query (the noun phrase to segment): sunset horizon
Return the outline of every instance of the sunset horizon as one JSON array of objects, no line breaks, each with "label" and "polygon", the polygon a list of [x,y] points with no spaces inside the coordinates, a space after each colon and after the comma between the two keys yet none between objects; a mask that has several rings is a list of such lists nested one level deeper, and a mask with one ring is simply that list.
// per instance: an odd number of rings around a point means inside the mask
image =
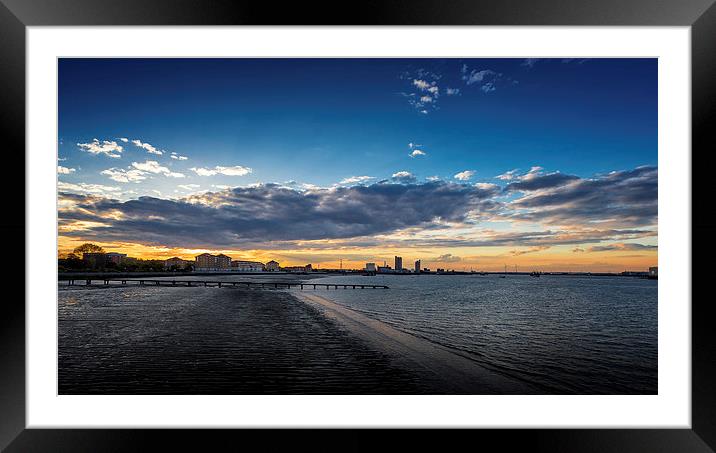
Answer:
[{"label": "sunset horizon", "polygon": [[59,60],[58,208],[58,253],[61,259],[85,242],[141,259],[193,258],[201,253],[226,254],[236,260],[275,261],[288,266],[311,264],[318,269],[363,269],[368,262],[393,264],[393,256],[401,256],[408,269],[419,259],[423,268],[463,271],[617,272],[646,270],[658,265],[657,59],[63,59]]}]

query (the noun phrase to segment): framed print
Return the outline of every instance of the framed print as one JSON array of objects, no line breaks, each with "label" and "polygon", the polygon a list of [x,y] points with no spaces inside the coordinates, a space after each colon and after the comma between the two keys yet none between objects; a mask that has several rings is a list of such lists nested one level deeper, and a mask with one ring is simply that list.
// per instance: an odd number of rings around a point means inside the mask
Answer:
[{"label": "framed print", "polygon": [[[706,300],[695,296],[692,276],[709,268],[693,260],[691,244],[710,233],[713,225],[692,213],[693,198],[708,192],[706,147],[711,145],[716,9],[708,2],[621,6],[577,4],[567,12],[547,0],[522,9],[460,2],[440,9],[429,1],[408,7],[373,3],[350,17],[316,20],[308,10],[268,11],[251,4],[219,3],[209,11],[197,5],[129,2],[121,13],[102,3],[3,2],[3,114],[8,130],[10,168],[25,167],[25,205],[8,195],[7,234],[25,233],[25,305],[9,303],[3,329],[3,447],[9,451],[134,449],[137,442],[169,440],[196,447],[212,440],[222,449],[249,435],[258,441],[266,435],[246,428],[313,428],[356,449],[373,443],[371,428],[469,428],[457,434],[504,446],[552,451],[713,451],[714,444],[713,342]],[[313,430],[291,431],[291,445],[312,445]],[[421,445],[442,441],[417,431],[408,436]]]}]

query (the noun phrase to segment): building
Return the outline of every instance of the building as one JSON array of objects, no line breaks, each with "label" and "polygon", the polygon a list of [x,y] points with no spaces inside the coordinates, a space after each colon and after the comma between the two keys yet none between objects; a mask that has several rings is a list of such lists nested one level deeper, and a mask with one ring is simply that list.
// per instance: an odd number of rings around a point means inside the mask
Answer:
[{"label": "building", "polygon": [[110,263],[121,264],[123,260],[128,256],[125,254],[114,252],[110,252],[105,254],[105,264]]},{"label": "building", "polygon": [[212,271],[231,270],[231,258],[222,254],[216,255],[212,255],[208,253],[204,253],[195,257],[195,271]]},{"label": "building", "polygon": [[185,260],[178,257],[172,257],[172,258],[165,260],[164,267],[166,269],[185,269],[190,266],[194,265],[194,261]]},{"label": "building", "polygon": [[421,260],[416,260],[414,264],[414,272],[416,273],[420,273],[421,271]]},{"label": "building", "polygon": [[265,268],[264,264],[260,262],[235,260],[231,262],[231,270],[241,272],[263,272]]},{"label": "building", "polygon": [[368,272],[376,272],[376,267],[375,263],[366,263],[365,267],[365,271]]},{"label": "building", "polygon": [[403,268],[402,263],[402,257],[396,256],[394,258],[394,268],[396,272],[401,272]]},{"label": "building", "polygon": [[195,257],[195,270],[214,269],[215,267],[215,256],[208,253],[204,253]]},{"label": "building", "polygon": [[284,271],[289,272],[312,272],[312,265],[310,264],[305,265],[307,266],[292,266],[280,268]]},{"label": "building", "polygon": [[219,269],[230,269],[232,260],[229,256],[222,254],[220,254],[215,256],[215,260],[216,268]]},{"label": "building", "polygon": [[386,265],[382,266],[379,266],[377,270],[378,273],[391,273],[395,272],[390,268],[392,267]]},{"label": "building", "polygon": [[272,260],[265,264],[265,270],[271,272],[279,271],[280,269],[279,263],[276,261]]}]

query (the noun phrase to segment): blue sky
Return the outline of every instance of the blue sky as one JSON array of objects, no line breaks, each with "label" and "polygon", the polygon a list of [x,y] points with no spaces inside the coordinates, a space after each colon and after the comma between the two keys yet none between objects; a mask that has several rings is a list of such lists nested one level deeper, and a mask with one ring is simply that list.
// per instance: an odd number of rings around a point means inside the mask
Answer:
[{"label": "blue sky", "polygon": [[[59,191],[129,201],[146,195],[165,200],[272,182],[299,191],[392,183],[421,185],[435,180],[450,184],[496,186],[495,203],[540,195],[545,190],[563,190],[555,186],[509,192],[508,183],[561,173],[567,186],[614,172],[628,172],[644,166],[657,167],[657,59],[59,59]],[[539,230],[544,224],[521,225],[521,230]],[[485,222],[506,222],[505,215]]]},{"label": "blue sky", "polygon": [[[186,162],[168,162],[177,171],[199,166],[240,165],[252,168],[253,173],[239,183],[293,180],[326,186],[357,172],[384,178],[398,171],[410,171],[419,177],[448,176],[467,169],[476,171],[475,179],[489,181],[506,170],[536,166],[587,176],[600,172],[656,164],[657,125],[656,104],[656,59],[607,59],[580,61],[540,60],[530,66],[518,59],[476,60],[350,60],[342,59],[276,60],[272,59],[190,60],[88,60],[60,60],[59,154],[72,166],[81,166],[85,175],[66,178],[101,183],[107,179],[97,173],[107,167],[107,159],[78,151],[76,144],[127,137],[190,157]],[[426,94],[411,83],[421,79],[420,69],[438,75],[438,87],[460,89],[459,95],[440,95],[427,115],[410,105],[404,94]],[[485,93],[476,82],[468,86],[462,78],[463,64],[471,70],[488,69],[503,74],[494,91]],[[418,143],[427,155],[408,159],[409,142]],[[126,156],[139,159],[147,156],[134,146],[124,146]],[[191,176],[192,183],[207,182]],[[238,182],[222,177],[222,183]]]}]

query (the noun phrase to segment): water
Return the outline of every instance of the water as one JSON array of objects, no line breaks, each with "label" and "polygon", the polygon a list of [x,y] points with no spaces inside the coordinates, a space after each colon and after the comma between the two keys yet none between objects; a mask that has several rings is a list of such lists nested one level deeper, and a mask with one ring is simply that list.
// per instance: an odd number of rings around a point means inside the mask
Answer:
[{"label": "water", "polygon": [[[370,394],[431,393],[414,375],[392,365],[390,359],[380,352],[373,350],[307,305],[296,300],[284,291],[220,288],[133,286],[114,288],[60,287],[58,297],[58,386],[60,394]],[[239,277],[219,277],[211,280],[247,280]]]},{"label": "water", "polygon": [[515,275],[499,278],[495,275],[448,275],[377,276],[373,277],[357,276],[336,276],[315,280],[322,283],[357,283],[389,285],[390,290],[321,290],[316,293],[401,330],[453,349],[496,371],[537,385],[546,393],[592,394],[657,394],[657,281],[620,277],[543,276],[539,278]]}]

